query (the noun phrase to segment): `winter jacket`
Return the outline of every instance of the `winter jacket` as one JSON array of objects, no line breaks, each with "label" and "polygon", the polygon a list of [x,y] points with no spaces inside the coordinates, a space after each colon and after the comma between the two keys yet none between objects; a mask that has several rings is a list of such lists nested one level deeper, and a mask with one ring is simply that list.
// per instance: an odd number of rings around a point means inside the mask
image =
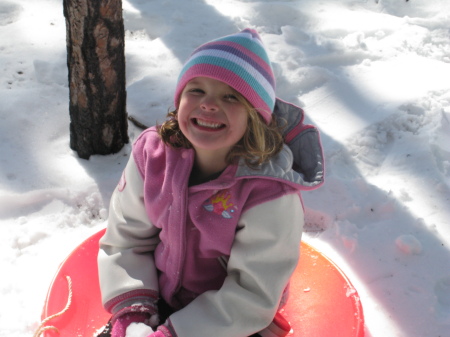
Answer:
[{"label": "winter jacket", "polygon": [[[174,149],[165,145],[158,136],[156,128],[145,130],[134,144],[132,156],[112,197],[107,231],[101,242],[99,257],[99,273],[103,301],[106,309],[114,313],[127,305],[149,301],[162,297],[176,312],[168,318],[174,334],[178,336],[247,336],[263,329],[270,323],[283,300],[283,295],[298,260],[299,245],[303,226],[303,212],[300,191],[316,188],[323,182],[323,160],[316,128],[303,125],[303,115],[300,108],[278,101],[278,114],[292,126],[292,116],[298,114],[293,127],[286,129],[286,138],[294,149],[300,150],[301,155],[294,156],[287,145],[280,154],[256,170],[250,168],[241,161],[226,168],[217,179],[198,185],[188,187],[189,177],[194,161],[194,149]],[[292,166],[300,168],[300,173],[293,170]]]}]

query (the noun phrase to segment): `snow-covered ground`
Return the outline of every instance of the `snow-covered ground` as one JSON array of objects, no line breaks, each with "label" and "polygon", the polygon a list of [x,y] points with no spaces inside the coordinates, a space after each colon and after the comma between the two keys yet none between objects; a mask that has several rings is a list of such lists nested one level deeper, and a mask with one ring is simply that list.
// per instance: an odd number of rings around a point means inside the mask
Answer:
[{"label": "snow-covered ground", "polygon": [[[349,276],[359,293],[364,308],[367,337],[450,337],[450,3],[446,0],[297,0],[274,1],[234,0],[123,0],[126,35],[128,113],[148,124],[160,123],[172,103],[172,94],[180,67],[193,48],[202,43],[247,27],[255,28],[260,32],[272,59],[278,82],[278,96],[306,108],[309,121],[320,128],[327,161],[326,184],[319,190],[304,194],[308,222],[304,239],[333,259]],[[109,199],[130,153],[130,144],[116,155],[91,157],[89,161],[79,159],[69,148],[69,120],[64,18],[61,0],[0,0],[0,337],[31,337],[38,324],[47,289],[60,262],[80,242],[101,228],[106,217]],[[133,140],[141,131],[130,125],[129,135]]]}]

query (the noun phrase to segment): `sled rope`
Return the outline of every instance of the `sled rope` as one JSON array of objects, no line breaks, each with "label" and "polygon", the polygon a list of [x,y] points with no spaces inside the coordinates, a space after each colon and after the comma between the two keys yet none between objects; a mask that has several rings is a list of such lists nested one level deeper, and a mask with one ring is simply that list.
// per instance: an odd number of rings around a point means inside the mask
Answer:
[{"label": "sled rope", "polygon": [[72,281],[70,277],[71,276],[66,276],[66,278],[68,285],[68,299],[65,308],[61,311],[48,317],[43,320],[42,321],[36,331],[33,337],[37,337],[41,336],[41,334],[48,330],[53,330],[59,333],[59,329],[53,326],[44,326],[45,324],[51,320],[64,314],[70,307],[72,300],[72,294],[73,296],[72,287]]}]

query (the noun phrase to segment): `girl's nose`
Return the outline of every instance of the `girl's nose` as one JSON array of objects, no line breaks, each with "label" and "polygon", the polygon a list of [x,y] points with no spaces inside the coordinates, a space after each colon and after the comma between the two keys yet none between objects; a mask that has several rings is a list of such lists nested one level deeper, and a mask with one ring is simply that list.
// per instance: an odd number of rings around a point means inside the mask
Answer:
[{"label": "girl's nose", "polygon": [[200,105],[202,110],[207,111],[217,111],[219,108],[217,102],[215,98],[210,96],[205,96]]}]

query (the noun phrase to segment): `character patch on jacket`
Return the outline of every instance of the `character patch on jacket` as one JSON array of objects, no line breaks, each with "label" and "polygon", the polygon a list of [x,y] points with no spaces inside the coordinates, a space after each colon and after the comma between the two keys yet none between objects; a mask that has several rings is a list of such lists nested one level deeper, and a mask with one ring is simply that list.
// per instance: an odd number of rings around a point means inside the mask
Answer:
[{"label": "character patch on jacket", "polygon": [[233,213],[238,209],[230,200],[232,198],[230,190],[226,189],[218,192],[210,198],[208,200],[203,206],[207,211],[215,213],[221,215],[224,219],[229,219],[233,217]]}]

